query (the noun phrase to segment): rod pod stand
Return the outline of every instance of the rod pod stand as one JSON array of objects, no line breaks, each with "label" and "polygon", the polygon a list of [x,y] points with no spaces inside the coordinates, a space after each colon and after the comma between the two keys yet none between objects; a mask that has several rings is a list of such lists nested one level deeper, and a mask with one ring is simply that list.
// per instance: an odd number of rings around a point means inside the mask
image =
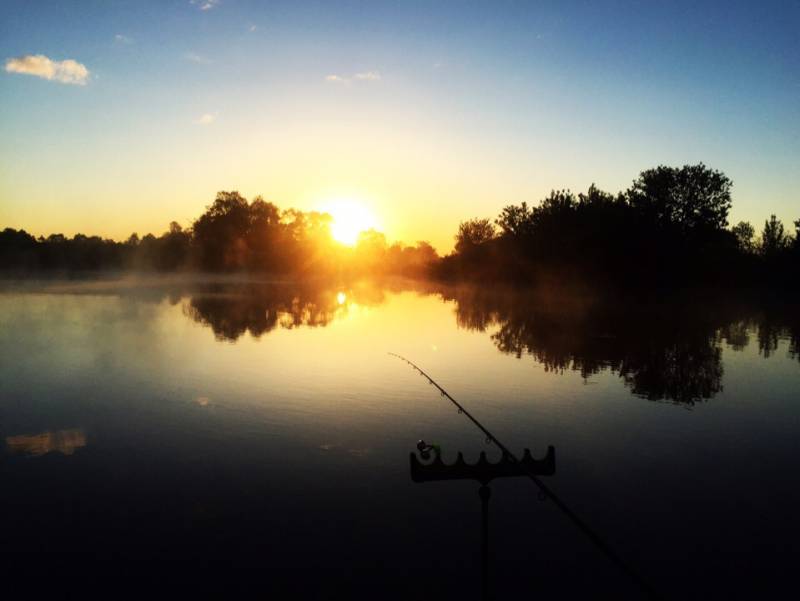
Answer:
[{"label": "rod pod stand", "polygon": [[448,465],[441,460],[441,450],[437,447],[433,447],[433,461],[422,463],[414,452],[410,452],[410,469],[412,482],[420,483],[432,481],[470,479],[479,481],[481,485],[478,491],[481,502],[481,554],[482,600],[489,601],[489,580],[488,507],[491,491],[488,485],[491,480],[498,478],[537,475],[553,475],[555,471],[555,448],[549,445],[547,453],[543,459],[537,460],[532,457],[529,449],[525,449],[523,456],[519,463],[512,461],[505,452],[498,463],[489,462],[485,452],[481,451],[478,463],[468,464],[464,461],[463,454],[459,452],[455,463]]}]

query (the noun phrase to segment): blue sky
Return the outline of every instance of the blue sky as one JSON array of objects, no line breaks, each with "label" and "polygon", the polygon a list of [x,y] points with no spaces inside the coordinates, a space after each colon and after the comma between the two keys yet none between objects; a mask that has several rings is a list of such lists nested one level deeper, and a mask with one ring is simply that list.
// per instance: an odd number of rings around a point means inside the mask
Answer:
[{"label": "blue sky", "polygon": [[[460,2],[206,2],[131,2],[3,2],[0,6],[0,56],[7,68],[0,77],[0,223],[39,233],[94,233],[120,238],[132,232],[163,231],[172,218],[188,225],[220,189],[238,189],[248,196],[260,194],[284,207],[320,208],[332,199],[352,199],[368,206],[391,239],[427,239],[447,251],[460,218],[496,215],[506,203],[540,200],[551,188],[585,189],[592,182],[612,191],[626,188],[639,171],[661,163],[679,165],[701,161],[726,172],[734,181],[733,222],[746,218],[759,226],[773,212],[786,222],[800,217],[797,189],[800,153],[800,3]],[[9,70],[7,61],[28,55],[48,57],[56,70],[48,78]],[[63,60],[73,60],[90,72],[80,86],[58,80],[77,76]]]}]

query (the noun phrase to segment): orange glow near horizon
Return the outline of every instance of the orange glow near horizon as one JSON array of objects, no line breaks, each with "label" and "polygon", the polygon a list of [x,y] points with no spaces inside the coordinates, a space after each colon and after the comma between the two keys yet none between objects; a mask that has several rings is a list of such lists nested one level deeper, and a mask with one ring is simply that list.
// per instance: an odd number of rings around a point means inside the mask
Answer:
[{"label": "orange glow near horizon", "polygon": [[331,227],[331,233],[334,239],[350,247],[355,245],[361,232],[374,228],[378,229],[378,222],[374,215],[365,204],[352,200],[337,199],[323,204],[321,210],[329,214],[334,218]]}]

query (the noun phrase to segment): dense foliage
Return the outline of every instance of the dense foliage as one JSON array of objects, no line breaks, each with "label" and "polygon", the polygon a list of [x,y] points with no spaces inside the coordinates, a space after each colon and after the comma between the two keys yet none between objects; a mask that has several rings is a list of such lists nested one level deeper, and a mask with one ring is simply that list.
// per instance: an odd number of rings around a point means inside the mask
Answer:
[{"label": "dense foliage", "polygon": [[[753,226],[743,221],[728,230],[728,215],[731,204],[731,182],[724,174],[700,164],[675,168],[662,166],[642,172],[627,191],[613,195],[591,186],[587,192],[576,195],[568,191],[554,191],[535,208],[523,203],[505,207],[493,224],[487,218],[463,221],[456,236],[456,251],[437,264],[437,275],[450,279],[502,280],[528,284],[578,283],[595,287],[633,288],[667,288],[689,285],[720,286],[746,286],[775,285],[796,287],[800,273],[800,236],[787,234],[782,223],[772,216],[757,239]],[[794,227],[800,231],[800,219]]]}]

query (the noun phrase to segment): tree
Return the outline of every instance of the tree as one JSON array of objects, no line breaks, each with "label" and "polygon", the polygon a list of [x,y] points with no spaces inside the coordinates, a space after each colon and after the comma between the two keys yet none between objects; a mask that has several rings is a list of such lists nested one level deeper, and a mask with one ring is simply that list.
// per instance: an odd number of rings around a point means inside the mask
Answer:
[{"label": "tree", "polygon": [[628,203],[645,218],[663,226],[676,226],[685,232],[700,229],[724,229],[727,225],[728,212],[731,206],[731,180],[721,172],[707,168],[703,163],[696,165],[686,165],[681,168],[663,166],[643,171],[627,192]]},{"label": "tree", "polygon": [[769,257],[779,253],[789,246],[789,237],[786,235],[783,223],[773,214],[765,223],[761,236],[760,250],[763,255]]},{"label": "tree", "polygon": [[24,230],[15,230],[11,228],[5,228],[0,233],[0,270],[12,268],[30,268],[36,266],[37,262],[36,252],[37,248],[37,243],[35,238]]},{"label": "tree", "polygon": [[280,211],[277,206],[272,203],[264,201],[262,197],[258,196],[248,206],[248,223],[245,238],[248,255],[246,260],[248,267],[260,270],[276,270],[280,263],[279,250],[285,250],[281,243],[282,226]]},{"label": "tree", "polygon": [[[428,241],[418,241],[413,249],[414,261],[419,264],[426,265],[434,262],[438,257],[437,251],[435,249]],[[405,250],[413,250],[408,248]]]},{"label": "tree", "polygon": [[592,182],[586,194],[578,193],[578,202],[581,207],[589,207],[603,209],[615,205],[622,205],[626,202],[624,195],[620,194],[616,197],[612,194],[601,190]]},{"label": "tree", "polygon": [[731,228],[731,231],[735,237],[740,250],[746,253],[752,253],[755,249],[755,244],[754,240],[755,234],[755,228],[748,222],[742,221]]},{"label": "tree", "polygon": [[209,206],[204,214],[196,220],[193,226],[194,238],[199,250],[201,265],[209,269],[238,269],[244,266],[247,258],[246,238],[250,224],[250,210],[246,199],[237,192],[220,191],[217,195],[213,204]]},{"label": "tree", "polygon": [[800,219],[794,221],[795,228],[794,243],[793,245],[795,249],[800,251]]},{"label": "tree", "polygon": [[257,196],[251,203],[249,207],[249,213],[251,229],[257,229],[273,227],[277,226],[280,222],[280,211],[277,206],[270,202],[265,202],[261,196]]},{"label": "tree", "polygon": [[150,257],[150,266],[162,271],[168,271],[186,267],[189,261],[190,248],[191,244],[191,233],[183,229],[178,222],[170,222],[168,231],[158,238],[155,247],[155,256]]},{"label": "tree", "polygon": [[504,207],[495,222],[501,230],[501,235],[512,237],[522,237],[531,234],[533,229],[532,212],[525,201],[519,205],[511,205]]},{"label": "tree", "polygon": [[543,221],[553,217],[559,217],[573,212],[577,207],[578,203],[573,193],[568,190],[552,190],[550,195],[541,201],[540,205],[533,210],[533,220],[538,225]]},{"label": "tree", "polygon": [[385,234],[374,229],[370,228],[371,229],[360,232],[355,247],[355,251],[357,255],[361,255],[373,259],[381,258],[386,252],[388,247]]},{"label": "tree", "polygon": [[455,248],[458,253],[466,252],[469,249],[474,248],[491,240],[495,237],[495,227],[489,219],[476,219],[465,221],[460,223],[457,235]]}]

